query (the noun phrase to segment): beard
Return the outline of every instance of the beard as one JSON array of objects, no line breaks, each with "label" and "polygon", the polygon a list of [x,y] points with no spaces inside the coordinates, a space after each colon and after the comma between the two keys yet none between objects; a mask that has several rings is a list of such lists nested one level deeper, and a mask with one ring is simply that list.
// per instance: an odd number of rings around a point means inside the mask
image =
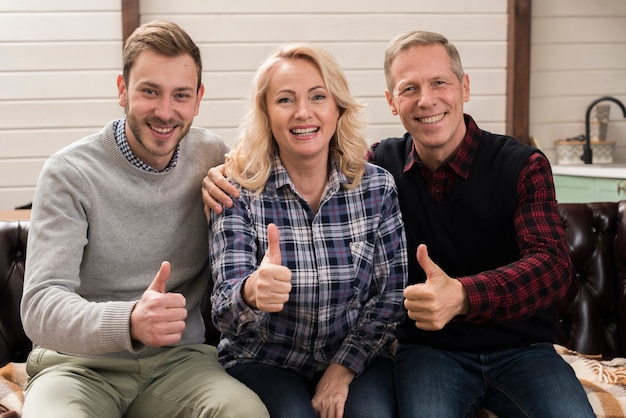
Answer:
[{"label": "beard", "polygon": [[[155,157],[165,157],[172,154],[177,146],[190,130],[191,124],[186,125],[177,120],[172,120],[164,121],[155,117],[147,118],[141,122],[131,111],[130,113],[127,105],[126,110],[126,116],[127,124],[134,137],[144,151]],[[150,125],[164,126],[162,125],[177,126],[180,130],[180,135],[173,141],[171,140],[163,141],[152,138],[145,138],[142,134],[142,129],[150,130]]]}]

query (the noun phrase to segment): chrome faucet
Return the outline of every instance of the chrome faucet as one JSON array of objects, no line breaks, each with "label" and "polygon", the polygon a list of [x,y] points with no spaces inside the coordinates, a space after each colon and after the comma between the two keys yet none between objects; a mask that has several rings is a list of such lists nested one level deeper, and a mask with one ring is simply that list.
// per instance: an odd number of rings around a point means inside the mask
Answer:
[{"label": "chrome faucet", "polygon": [[626,118],[626,108],[622,102],[615,98],[611,96],[603,96],[593,101],[588,107],[586,111],[585,120],[585,143],[583,146],[583,153],[580,159],[586,164],[592,164],[592,151],[590,141],[590,114],[593,107],[600,102],[605,101],[609,101],[613,102],[618,105],[621,109],[623,113],[624,118]]}]

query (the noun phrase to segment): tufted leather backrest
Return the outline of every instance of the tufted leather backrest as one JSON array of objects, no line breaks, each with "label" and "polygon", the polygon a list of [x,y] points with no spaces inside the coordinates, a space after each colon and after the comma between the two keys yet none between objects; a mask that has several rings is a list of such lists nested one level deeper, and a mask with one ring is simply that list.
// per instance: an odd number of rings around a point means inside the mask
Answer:
[{"label": "tufted leather backrest", "polygon": [[23,332],[20,316],[20,304],[23,285],[25,264],[26,244],[28,233],[28,222],[18,221],[0,222],[0,366],[10,362],[24,362],[33,345]]},{"label": "tufted leather backrest", "polygon": [[[626,337],[626,200],[615,203],[580,203],[562,204],[558,205],[575,271],[572,285],[564,299],[559,302],[555,313],[558,324],[557,343],[585,354],[602,354],[608,357],[625,356]],[[23,332],[19,312],[24,275],[26,244],[28,233],[28,221],[0,221],[0,366],[12,361],[24,361],[31,348],[31,343]],[[217,331],[210,325],[206,334],[208,342],[216,344]],[[205,298],[203,308],[205,320],[210,318],[210,302]]]},{"label": "tufted leather backrest", "polygon": [[607,357],[624,356],[626,321],[625,310],[626,296],[626,220],[624,216],[626,201],[616,203],[581,203],[559,204],[558,208],[565,229],[566,237],[574,267],[574,275],[573,282],[565,298],[558,303],[557,310],[558,330],[557,343],[585,354],[602,354]]}]

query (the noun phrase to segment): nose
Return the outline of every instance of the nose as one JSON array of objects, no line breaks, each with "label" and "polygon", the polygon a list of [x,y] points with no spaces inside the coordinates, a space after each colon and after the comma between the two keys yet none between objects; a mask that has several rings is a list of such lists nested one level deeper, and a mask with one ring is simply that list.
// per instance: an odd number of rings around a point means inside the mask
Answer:
[{"label": "nose", "polygon": [[431,89],[427,88],[422,88],[416,98],[420,106],[429,106],[433,101],[434,93]]},{"label": "nose", "polygon": [[311,107],[310,103],[306,100],[299,100],[297,103],[297,107],[295,117],[302,120],[305,120],[309,118],[311,114]]},{"label": "nose", "polygon": [[174,103],[173,99],[167,96],[162,96],[158,101],[155,110],[155,116],[164,121],[172,120],[175,112],[174,107]]}]

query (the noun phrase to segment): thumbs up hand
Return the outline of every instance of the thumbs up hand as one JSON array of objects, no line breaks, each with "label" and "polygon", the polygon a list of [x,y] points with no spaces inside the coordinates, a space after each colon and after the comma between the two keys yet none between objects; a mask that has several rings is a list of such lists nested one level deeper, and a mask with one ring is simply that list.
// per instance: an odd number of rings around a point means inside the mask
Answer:
[{"label": "thumbs up hand", "polygon": [[407,286],[404,291],[405,300],[404,305],[408,312],[408,317],[415,321],[417,328],[425,330],[440,330],[457,315],[466,314],[469,308],[468,296],[461,282],[449,276],[436,264],[429,257],[426,245],[422,244],[418,246],[416,255],[418,262],[426,274],[426,282]]},{"label": "thumbs up hand", "polygon": [[183,295],[178,293],[167,293],[166,284],[170,276],[171,266],[169,262],[164,261],[152,282],[143,294],[141,299],[135,306],[131,314],[130,323],[131,338],[146,345],[156,347],[172,345],[180,341],[186,325],[185,320],[187,316],[187,311],[185,307],[186,301]]},{"label": "thumbs up hand", "polygon": [[252,307],[267,312],[279,312],[284,308],[284,304],[288,301],[290,292],[292,287],[291,282],[292,272],[286,267],[281,265],[280,236],[279,231],[277,226],[273,224],[268,224],[268,248],[262,261],[259,267],[244,283],[243,297],[247,304]]}]

